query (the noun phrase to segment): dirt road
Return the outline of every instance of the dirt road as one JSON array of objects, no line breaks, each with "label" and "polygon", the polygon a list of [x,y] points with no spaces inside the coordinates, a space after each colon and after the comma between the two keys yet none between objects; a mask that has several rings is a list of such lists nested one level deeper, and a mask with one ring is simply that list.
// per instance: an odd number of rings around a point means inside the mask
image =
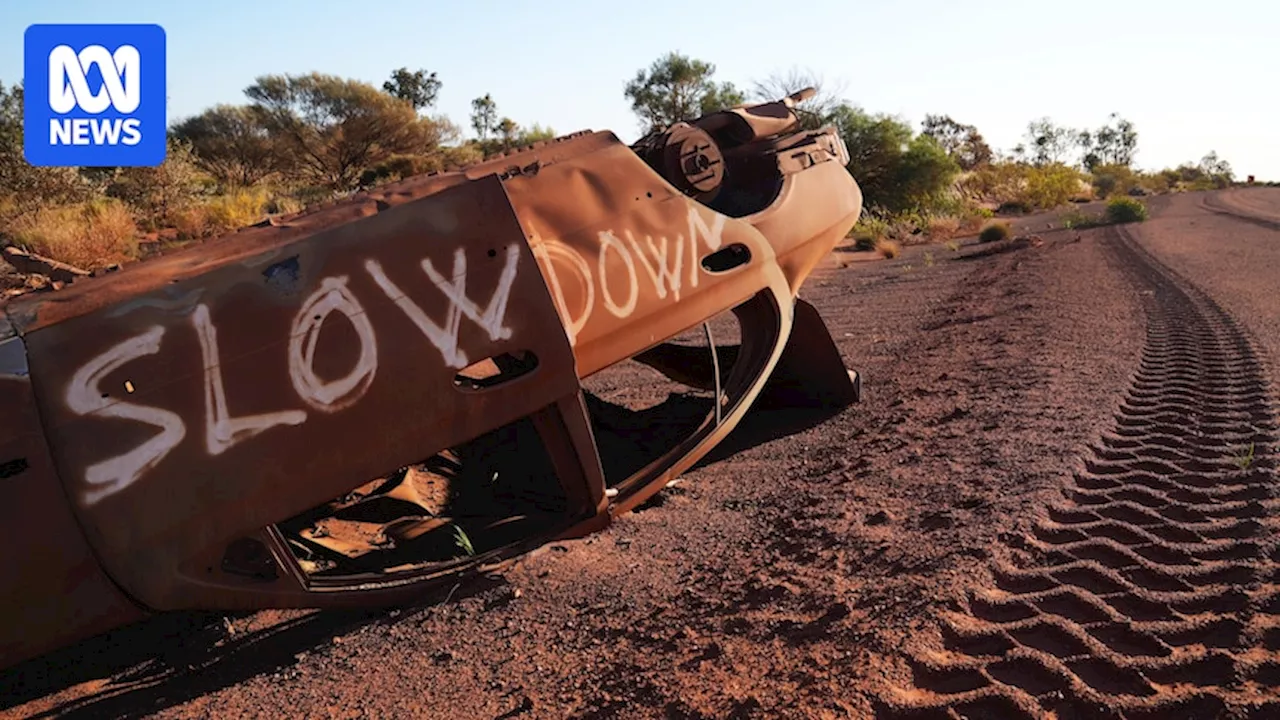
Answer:
[{"label": "dirt road", "polygon": [[537,718],[658,717],[1280,717],[1280,504],[1276,496],[1276,397],[1280,397],[1280,189],[1250,189],[1150,199],[1154,217],[1145,224],[1085,231],[1046,230],[1042,219],[1023,223],[1045,242],[995,254],[987,246],[911,247],[893,262],[852,262],[840,251],[802,293],[823,312],[848,362],[866,376],[864,402],[829,419],[795,411],[760,409],[720,451],[649,505],[599,536],[546,548],[492,581],[459,587],[412,607],[365,613],[272,612],[246,616],[174,615],[113,633],[0,674],[0,706],[7,715]]}]

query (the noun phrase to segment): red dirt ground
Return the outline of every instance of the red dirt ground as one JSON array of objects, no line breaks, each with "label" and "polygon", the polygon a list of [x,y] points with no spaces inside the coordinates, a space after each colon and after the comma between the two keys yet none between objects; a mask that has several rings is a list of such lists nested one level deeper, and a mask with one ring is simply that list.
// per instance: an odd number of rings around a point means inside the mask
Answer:
[{"label": "red dirt ground", "polygon": [[166,615],[0,673],[0,705],[7,716],[244,716],[521,718],[674,717],[1280,717],[1280,504],[1275,500],[1277,363],[1280,353],[1280,189],[1251,189],[1153,198],[1148,223],[1084,231],[1046,230],[1044,217],[1021,222],[1045,242],[994,253],[991,246],[911,246],[895,261],[849,263],[839,250],[802,292],[823,314],[847,362],[865,376],[863,402],[827,420],[799,411],[758,410],[715,455],[650,504],[597,536],[544,548],[495,578],[454,588],[411,607],[367,612],[266,612],[237,617],[197,614]]}]

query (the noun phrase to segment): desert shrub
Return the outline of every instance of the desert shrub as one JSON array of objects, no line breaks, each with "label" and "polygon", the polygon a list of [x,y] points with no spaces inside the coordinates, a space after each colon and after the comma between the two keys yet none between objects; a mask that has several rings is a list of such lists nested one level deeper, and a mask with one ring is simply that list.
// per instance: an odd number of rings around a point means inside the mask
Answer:
[{"label": "desert shrub", "polygon": [[1115,192],[1117,184],[1116,178],[1111,175],[1102,174],[1093,176],[1093,183],[1096,195],[1102,198],[1108,197]]},{"label": "desert shrub", "polygon": [[958,182],[953,181],[950,187],[944,192],[938,194],[928,206],[922,209],[930,216],[937,217],[953,216],[961,217],[972,212],[974,207],[973,203],[966,198],[960,190]]},{"label": "desert shrub", "polygon": [[854,227],[852,231],[855,237],[867,236],[874,240],[887,237],[891,228],[890,221],[876,214],[864,212]]},{"label": "desert shrub", "polygon": [[886,237],[905,245],[926,242],[928,238],[926,231],[929,221],[927,215],[914,211],[897,214],[888,219],[888,231]]},{"label": "desert shrub", "polygon": [[1141,201],[1131,197],[1118,196],[1111,199],[1106,205],[1106,217],[1110,222],[1119,223],[1140,222],[1146,220],[1148,216],[1147,208]]},{"label": "desert shrub", "polygon": [[14,243],[32,252],[91,270],[130,260],[137,255],[137,226],[128,208],[120,201],[101,199],[78,204],[44,207],[25,214],[9,224],[8,231]]},{"label": "desert shrub", "polygon": [[287,194],[305,208],[329,203],[346,196],[346,193],[333,191],[321,186],[299,186],[291,189]]},{"label": "desert shrub", "polygon": [[1092,172],[1092,183],[1096,196],[1100,198],[1106,198],[1116,194],[1124,194],[1139,186],[1139,176],[1126,165],[1099,165]]},{"label": "desert shrub", "polygon": [[960,231],[962,224],[961,218],[954,216],[940,216],[929,218],[925,232],[931,241],[936,241],[948,239]]},{"label": "desert shrub", "polygon": [[1172,188],[1171,184],[1167,175],[1162,172],[1157,173],[1140,173],[1138,176],[1138,186],[1141,187],[1154,194],[1165,193],[1169,192]]},{"label": "desert shrub", "polygon": [[272,194],[267,201],[263,209],[267,214],[278,215],[286,215],[299,212],[305,208],[304,204],[298,197],[288,194]]},{"label": "desert shrub", "polygon": [[180,240],[199,239],[213,234],[206,206],[192,203],[170,210],[166,216],[164,224],[176,231]]},{"label": "desert shrub", "polygon": [[995,217],[995,212],[989,208],[983,207],[979,207],[974,210],[975,215],[980,218],[989,219]]},{"label": "desert shrub", "polygon": [[989,243],[1008,239],[1012,233],[1010,224],[1006,222],[993,222],[984,227],[979,234],[979,241],[983,243]]},{"label": "desert shrub", "polygon": [[176,230],[180,239],[196,239],[228,233],[253,224],[261,220],[266,213],[268,194],[265,189],[240,188],[202,200],[192,200],[169,210],[160,224]]},{"label": "desert shrub", "polygon": [[1080,172],[1060,163],[1054,163],[1039,167],[1027,168],[1025,185],[1019,198],[1026,207],[1045,209],[1051,209],[1066,203],[1080,191],[1082,179]]},{"label": "desert shrub", "polygon": [[261,220],[266,213],[267,195],[263,189],[236,189],[222,195],[215,196],[204,203],[206,209],[209,224],[214,228],[214,232],[226,232],[249,226]]},{"label": "desert shrub", "polygon": [[1083,229],[1097,224],[1097,218],[1086,213],[1075,207],[1061,215],[1060,221],[1064,229]]},{"label": "desert shrub", "polygon": [[1017,199],[1023,187],[1026,167],[1018,163],[1010,162],[990,163],[965,175],[957,183],[961,193],[971,201],[992,203],[997,205]]},{"label": "desert shrub", "polygon": [[436,152],[420,155],[397,155],[380,164],[365,171],[361,176],[359,182],[363,189],[423,174],[457,169],[460,163],[479,160],[482,156],[477,153],[464,152],[459,149],[447,148],[448,152]]},{"label": "desert shrub", "polygon": [[199,170],[189,146],[183,143],[170,140],[164,163],[155,167],[133,167],[121,168],[107,185],[106,194],[129,205],[143,226],[149,229],[156,229],[165,224],[169,215],[197,201],[212,184],[212,179]]},{"label": "desert shrub", "polygon": [[875,250],[882,256],[887,259],[892,259],[898,256],[900,252],[900,247],[898,243],[894,241],[885,239],[881,239],[876,241],[874,245]]}]

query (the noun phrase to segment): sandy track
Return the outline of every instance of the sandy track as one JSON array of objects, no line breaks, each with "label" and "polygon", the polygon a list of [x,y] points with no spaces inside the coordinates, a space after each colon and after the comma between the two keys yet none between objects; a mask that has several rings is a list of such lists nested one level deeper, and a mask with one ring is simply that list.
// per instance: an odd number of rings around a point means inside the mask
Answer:
[{"label": "sandy track", "polygon": [[[1198,196],[1152,199],[1157,217],[1128,231],[1044,232],[1043,218],[1027,220],[1046,244],[1001,254],[916,247],[890,262],[842,264],[841,253],[802,293],[822,310],[848,363],[866,374],[865,401],[829,419],[782,409],[756,411],[722,449],[652,504],[596,537],[546,548],[491,581],[471,584],[390,612],[168,616],[108,635],[0,674],[0,706],[11,715],[409,717],[799,717],[1097,715],[1102,711],[1184,718],[1193,709],[1266,713],[1275,710],[1279,601],[1275,594],[1273,421],[1268,421],[1267,358],[1280,356],[1267,336],[1266,261],[1280,258],[1273,231],[1205,207]],[[1252,436],[1258,451],[1250,472],[1231,465],[1225,448]],[[1240,258],[1221,252],[1226,237]]]},{"label": "sandy track", "polygon": [[[1049,505],[1031,540],[994,567],[995,586],[975,589],[963,611],[945,619],[946,650],[914,654],[915,687],[894,702],[897,709],[946,710],[943,716],[1058,717],[1216,717],[1231,709],[1250,717],[1280,717],[1280,654],[1280,572],[1270,518],[1280,506],[1273,498],[1276,425],[1264,371],[1249,340],[1234,320],[1204,295],[1180,281],[1121,231],[1115,246],[1140,283],[1150,288],[1148,336],[1142,359],[1112,428],[1088,457],[1062,502]],[[1247,446],[1262,459],[1246,464],[1242,454]]]},{"label": "sandy track", "polygon": [[1247,188],[1235,189],[1218,193],[1202,194],[1199,199],[1205,208],[1271,230],[1280,230],[1280,192],[1275,188]]}]

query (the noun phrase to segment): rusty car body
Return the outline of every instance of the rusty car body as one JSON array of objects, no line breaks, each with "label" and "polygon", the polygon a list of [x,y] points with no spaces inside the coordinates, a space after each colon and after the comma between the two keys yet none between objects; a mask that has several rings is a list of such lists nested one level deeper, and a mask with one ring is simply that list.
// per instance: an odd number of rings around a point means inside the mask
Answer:
[{"label": "rusty car body", "polygon": [[[56,292],[26,294],[0,307],[0,533],[0,665],[8,665],[154,613],[183,609],[237,610],[401,602],[431,583],[494,567],[553,539],[583,536],[642,503],[720,442],[769,387],[797,401],[849,404],[858,392],[819,316],[797,294],[806,277],[857,221],[862,203],[842,141],[834,129],[800,130],[794,108],[799,95],[775,102],[733,108],[655,132],[628,147],[611,132],[582,132],[494,158],[463,171],[416,177],[69,284]],[[715,392],[705,416],[678,439],[618,477],[607,477],[582,383],[622,361],[643,363],[691,386]],[[728,312],[738,319],[740,342],[699,356],[669,340]],[[458,497],[483,486],[486,500],[467,509]]]}]

